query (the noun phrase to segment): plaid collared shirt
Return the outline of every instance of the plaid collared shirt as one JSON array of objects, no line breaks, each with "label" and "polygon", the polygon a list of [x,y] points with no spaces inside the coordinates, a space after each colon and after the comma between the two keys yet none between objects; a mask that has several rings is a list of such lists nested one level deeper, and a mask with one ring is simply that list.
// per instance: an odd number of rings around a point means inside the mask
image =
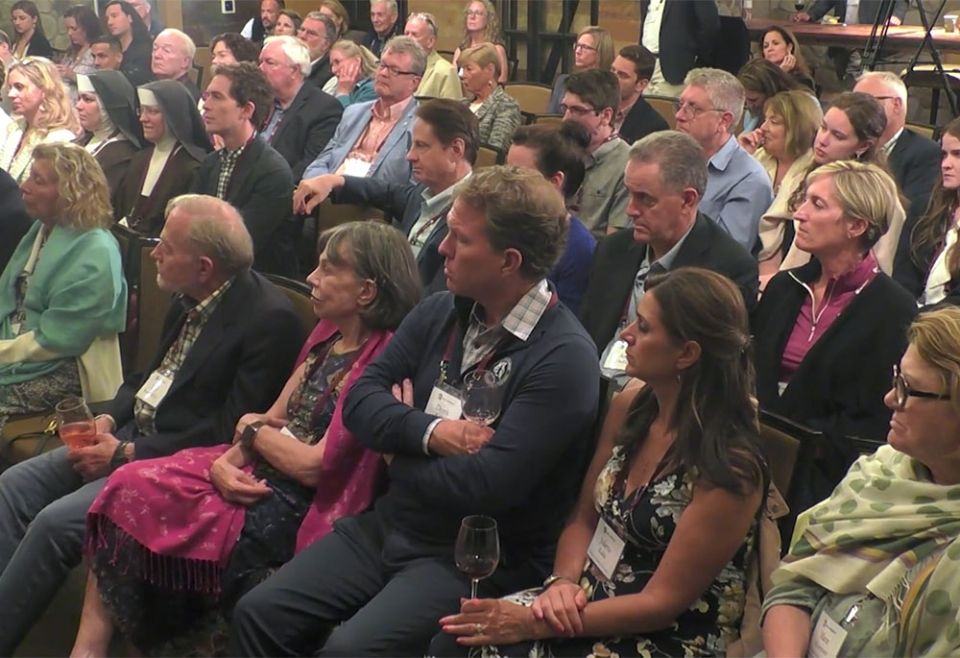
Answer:
[{"label": "plaid collared shirt", "polygon": [[[195,343],[226,290],[231,286],[233,279],[229,280],[187,312],[179,334],[165,354],[157,371],[165,374],[172,382],[185,360],[190,350]],[[155,423],[156,408],[137,397],[134,404],[134,414],[140,433],[144,435],[156,433]]]},{"label": "plaid collared shirt", "polygon": [[507,334],[511,334],[523,341],[527,340],[550,304],[551,293],[545,279],[538,284],[532,287],[511,310],[497,326],[487,327],[481,322],[478,311],[480,307],[475,304],[471,313],[470,321],[463,339],[463,356],[461,366],[461,375],[478,363],[486,356],[494,351],[497,346]]},{"label": "plaid collared shirt", "polygon": [[237,163],[247,144],[231,152],[225,148],[220,151],[221,166],[217,186],[217,197],[221,199],[225,199],[231,178]]}]

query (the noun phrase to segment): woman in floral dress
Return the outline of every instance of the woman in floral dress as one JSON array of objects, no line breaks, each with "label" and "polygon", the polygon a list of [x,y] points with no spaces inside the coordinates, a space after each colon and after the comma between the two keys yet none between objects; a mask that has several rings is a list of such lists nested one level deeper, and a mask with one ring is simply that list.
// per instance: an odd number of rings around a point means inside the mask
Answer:
[{"label": "woman in floral dress", "polygon": [[440,620],[444,632],[430,646],[433,655],[465,654],[468,646],[484,656],[721,656],[738,633],[745,600],[745,571],[754,542],[756,519],[767,480],[766,467],[760,451],[756,411],[751,399],[753,375],[747,352],[749,338],[746,309],[735,285],[720,275],[696,268],[680,268],[657,280],[649,279],[634,322],[623,331],[628,374],[646,383],[635,382],[612,401],[578,505],[559,540],[554,570],[541,589],[498,600],[466,599],[459,613]]}]

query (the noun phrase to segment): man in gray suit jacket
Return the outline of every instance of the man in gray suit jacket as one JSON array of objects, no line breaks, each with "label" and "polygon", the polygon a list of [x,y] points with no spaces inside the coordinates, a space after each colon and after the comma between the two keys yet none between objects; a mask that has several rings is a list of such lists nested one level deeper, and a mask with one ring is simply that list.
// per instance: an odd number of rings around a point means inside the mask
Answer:
[{"label": "man in gray suit jacket", "polygon": [[341,121],[334,135],[325,148],[304,173],[303,180],[330,173],[363,177],[374,177],[381,181],[400,184],[409,181],[411,173],[409,163],[404,159],[411,142],[411,128],[416,108],[414,93],[419,85],[426,66],[426,56],[420,45],[410,37],[400,36],[390,40],[385,47],[376,76],[374,88],[378,96],[377,100],[352,105],[345,110]]}]

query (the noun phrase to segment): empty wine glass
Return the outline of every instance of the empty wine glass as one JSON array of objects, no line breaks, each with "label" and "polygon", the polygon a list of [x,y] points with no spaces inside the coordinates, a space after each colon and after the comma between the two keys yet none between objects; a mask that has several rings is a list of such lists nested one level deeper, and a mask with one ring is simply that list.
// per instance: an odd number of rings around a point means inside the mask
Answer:
[{"label": "empty wine glass", "polygon": [[477,588],[479,580],[486,578],[494,573],[500,558],[500,553],[497,523],[493,518],[481,515],[466,516],[462,521],[455,547],[455,561],[458,569],[467,574],[471,580],[471,598],[475,599],[477,595]]},{"label": "empty wine glass", "polygon": [[500,413],[500,391],[496,376],[489,370],[478,369],[467,374],[464,379],[462,413],[466,419],[477,424],[487,426],[494,422]]},{"label": "empty wine glass", "polygon": [[82,397],[67,397],[55,405],[55,412],[57,421],[58,433],[62,441],[71,451],[94,444],[96,433],[94,418]]}]

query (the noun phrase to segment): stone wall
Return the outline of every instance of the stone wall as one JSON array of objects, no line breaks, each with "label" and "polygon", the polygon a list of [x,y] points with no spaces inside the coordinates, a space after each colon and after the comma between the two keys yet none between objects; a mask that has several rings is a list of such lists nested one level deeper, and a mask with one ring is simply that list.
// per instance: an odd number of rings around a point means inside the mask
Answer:
[{"label": "stone wall", "polygon": [[[36,2],[39,10],[45,34],[54,48],[65,49],[69,44],[62,18],[63,14],[69,7],[79,4],[83,4],[93,7],[93,0],[40,0]],[[15,39],[10,18],[10,9],[15,0],[0,0],[0,27],[10,35],[11,39]]]}]

